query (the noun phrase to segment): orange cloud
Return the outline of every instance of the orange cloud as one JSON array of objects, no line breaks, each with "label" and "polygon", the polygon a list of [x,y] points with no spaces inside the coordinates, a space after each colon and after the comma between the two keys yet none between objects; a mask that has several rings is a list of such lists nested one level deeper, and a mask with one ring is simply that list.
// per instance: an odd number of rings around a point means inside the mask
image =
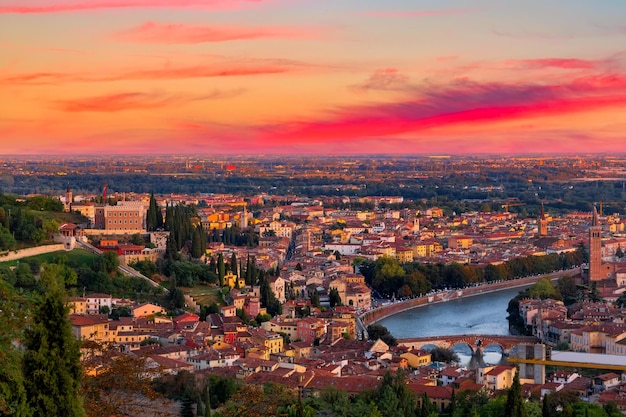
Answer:
[{"label": "orange cloud", "polygon": [[267,0],[117,0],[84,0],[81,2],[75,2],[57,3],[53,1],[49,1],[38,5],[25,5],[21,4],[0,6],[0,14],[37,14],[58,13],[75,12],[104,9],[150,8],[187,8],[196,7],[216,9],[226,9],[235,7],[242,4],[260,3]]},{"label": "orange cloud", "polygon": [[107,113],[131,110],[151,109],[172,106],[179,106],[191,102],[205,100],[229,98],[241,94],[243,90],[237,90],[226,92],[216,90],[211,93],[204,95],[171,95],[159,93],[145,93],[131,92],[82,98],[71,100],[60,100],[55,102],[55,105],[63,111],[68,112],[103,112]]},{"label": "orange cloud", "polygon": [[0,83],[28,85],[46,85],[73,82],[106,82],[130,80],[156,80],[223,77],[277,74],[295,71],[298,64],[294,62],[265,60],[247,60],[240,63],[232,63],[226,64],[220,63],[178,67],[169,67],[154,69],[145,69],[122,71],[110,74],[45,72],[36,72],[11,75],[0,78]]},{"label": "orange cloud", "polygon": [[316,36],[312,31],[308,32],[294,27],[242,27],[207,25],[167,24],[148,22],[137,27],[114,34],[113,39],[126,42],[167,44],[193,44],[242,40],[274,38],[312,38]]}]

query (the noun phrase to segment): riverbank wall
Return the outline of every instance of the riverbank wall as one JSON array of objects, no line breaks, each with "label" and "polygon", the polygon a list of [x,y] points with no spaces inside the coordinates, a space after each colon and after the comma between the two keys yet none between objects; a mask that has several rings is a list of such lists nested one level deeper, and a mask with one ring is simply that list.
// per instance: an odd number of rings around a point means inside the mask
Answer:
[{"label": "riverbank wall", "polygon": [[527,277],[518,279],[466,288],[435,293],[423,297],[415,298],[403,301],[390,302],[381,306],[369,310],[361,314],[360,317],[364,327],[386,318],[402,312],[432,304],[445,302],[453,300],[515,288],[523,288],[531,285],[543,278],[547,278],[551,280],[555,280],[563,276],[579,276],[581,271],[577,268],[544,275]]}]

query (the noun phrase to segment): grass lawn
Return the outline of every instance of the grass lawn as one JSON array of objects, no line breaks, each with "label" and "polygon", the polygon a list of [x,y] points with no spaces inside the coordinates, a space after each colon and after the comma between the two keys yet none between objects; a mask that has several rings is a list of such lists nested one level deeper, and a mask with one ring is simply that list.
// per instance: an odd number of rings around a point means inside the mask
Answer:
[{"label": "grass lawn", "polygon": [[209,305],[214,302],[219,305],[222,305],[220,294],[220,288],[212,286],[204,285],[199,285],[188,289],[184,289],[184,293],[191,295],[198,304]]},{"label": "grass lawn", "polygon": [[82,249],[75,249],[71,251],[64,251],[64,250],[23,258],[22,259],[4,262],[0,262],[0,265],[9,266],[16,266],[20,262],[26,262],[30,259],[36,259],[41,263],[48,262],[48,263],[52,262],[59,257],[63,256],[67,258],[67,264],[71,266],[86,266],[90,267],[98,256]]}]

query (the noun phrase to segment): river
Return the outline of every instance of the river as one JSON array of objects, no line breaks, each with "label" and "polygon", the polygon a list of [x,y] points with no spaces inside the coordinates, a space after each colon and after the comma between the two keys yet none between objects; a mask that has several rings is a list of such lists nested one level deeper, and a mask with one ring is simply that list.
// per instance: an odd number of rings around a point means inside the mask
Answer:
[{"label": "river", "polygon": [[[393,336],[400,339],[405,338],[448,335],[470,334],[509,335],[507,316],[507,309],[509,301],[517,295],[524,288],[515,288],[429,305],[402,312],[379,321],[379,323],[387,328]],[[499,349],[492,347],[486,347],[483,357],[485,364],[496,364],[502,361],[502,353]],[[471,352],[468,347],[457,346],[453,348],[460,357],[462,365],[469,366],[471,358]]]}]

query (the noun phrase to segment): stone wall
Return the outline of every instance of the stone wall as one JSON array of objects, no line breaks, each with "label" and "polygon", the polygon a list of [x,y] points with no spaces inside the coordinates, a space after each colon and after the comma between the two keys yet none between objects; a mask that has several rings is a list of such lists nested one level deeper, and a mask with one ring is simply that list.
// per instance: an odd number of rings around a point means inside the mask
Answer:
[{"label": "stone wall", "polygon": [[0,262],[10,261],[32,256],[53,252],[65,250],[65,246],[62,244],[53,244],[23,249],[15,251],[8,251],[0,253]]}]

